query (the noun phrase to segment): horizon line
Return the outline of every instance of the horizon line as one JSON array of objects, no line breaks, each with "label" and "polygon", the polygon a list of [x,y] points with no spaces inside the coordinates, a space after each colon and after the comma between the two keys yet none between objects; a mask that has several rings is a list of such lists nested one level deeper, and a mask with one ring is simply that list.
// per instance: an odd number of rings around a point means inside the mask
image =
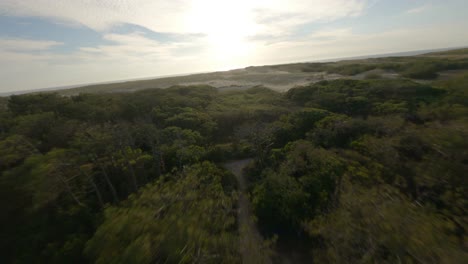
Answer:
[{"label": "horizon line", "polygon": [[104,82],[96,82],[76,84],[38,88],[17,91],[13,90],[0,93],[0,97],[7,97],[13,95],[19,95],[38,92],[48,92],[78,88],[89,86],[98,85],[113,84],[137,81],[141,81],[161,79],[174,77],[178,77],[221,72],[225,72],[253,67],[261,67],[279,65],[284,65],[300,63],[309,63],[332,62],[337,62],[341,61],[362,59],[379,58],[398,56],[407,57],[412,56],[416,56],[439,51],[446,51],[467,48],[468,46],[457,46],[459,47],[436,48],[432,49],[416,50],[375,54],[363,55],[358,56],[340,57],[326,59],[310,60],[303,59],[305,60],[295,62],[274,64],[256,65],[252,65],[238,68],[234,68],[226,70],[212,71],[207,71],[162,75],[156,76],[140,77],[127,79],[103,81]]}]

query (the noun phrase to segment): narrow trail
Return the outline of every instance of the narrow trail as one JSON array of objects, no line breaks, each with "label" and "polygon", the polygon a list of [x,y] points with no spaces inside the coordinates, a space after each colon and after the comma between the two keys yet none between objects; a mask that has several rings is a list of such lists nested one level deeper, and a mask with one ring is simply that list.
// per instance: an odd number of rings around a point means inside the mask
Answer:
[{"label": "narrow trail", "polygon": [[272,262],[270,258],[269,250],[265,246],[264,241],[255,223],[253,213],[252,215],[250,203],[247,192],[247,185],[243,173],[243,169],[253,160],[249,159],[240,160],[229,162],[224,164],[224,167],[234,174],[238,182],[239,188],[238,215],[240,242],[240,251],[242,258],[242,262],[245,264],[271,264]]}]

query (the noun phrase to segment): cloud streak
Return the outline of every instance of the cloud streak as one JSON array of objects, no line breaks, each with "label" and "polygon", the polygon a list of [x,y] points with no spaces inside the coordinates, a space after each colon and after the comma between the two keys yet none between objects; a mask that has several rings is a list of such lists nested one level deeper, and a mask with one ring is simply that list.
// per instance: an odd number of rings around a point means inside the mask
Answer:
[{"label": "cloud streak", "polygon": [[427,10],[432,7],[432,4],[427,4],[414,8],[411,9],[406,11],[407,14],[414,14],[421,13]]},{"label": "cloud streak", "polygon": [[61,42],[42,40],[31,40],[27,39],[9,38],[0,39],[0,51],[22,51],[26,52],[37,51],[42,51],[50,49],[57,46],[63,45],[63,43]]}]

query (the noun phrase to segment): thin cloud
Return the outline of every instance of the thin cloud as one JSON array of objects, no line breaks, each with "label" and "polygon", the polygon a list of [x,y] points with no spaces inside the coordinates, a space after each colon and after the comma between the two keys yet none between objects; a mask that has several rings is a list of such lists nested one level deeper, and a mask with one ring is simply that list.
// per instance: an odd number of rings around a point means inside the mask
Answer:
[{"label": "thin cloud", "polygon": [[414,14],[421,13],[427,10],[432,7],[432,4],[427,4],[414,8],[410,9],[405,12],[408,14]]},{"label": "thin cloud", "polygon": [[20,39],[18,38],[4,38],[0,40],[0,50],[7,51],[23,51],[27,52],[36,51],[42,51],[50,49],[57,46],[63,45],[65,43],[55,41],[41,40]]},{"label": "thin cloud", "polygon": [[[329,29],[328,32],[336,32],[333,34],[329,34],[325,31],[320,31],[306,38],[299,40],[284,41],[263,47],[255,56],[254,60],[261,64],[273,64],[286,63],[311,60],[320,60],[334,58],[340,58],[352,56],[360,56],[372,54],[381,54],[408,51],[411,50],[420,50],[442,48],[458,46],[463,46],[468,40],[468,36],[460,34],[465,27],[461,25],[444,24],[426,28],[414,27],[403,28],[369,34],[355,33],[348,29]],[[336,37],[327,37],[331,35]]]},{"label": "thin cloud", "polygon": [[139,32],[135,32],[130,34],[121,34],[109,33],[103,35],[103,39],[112,43],[104,45],[99,45],[95,47],[82,47],[78,50],[85,54],[93,54],[102,58],[117,58],[131,60],[149,61],[153,60],[157,61],[172,60],[179,60],[184,57],[180,54],[183,49],[200,49],[204,45],[203,41],[204,37],[192,38],[186,42],[173,42],[169,43],[157,41],[146,36],[145,33]]},{"label": "thin cloud", "polygon": [[366,0],[330,0],[326,1],[318,0],[240,0],[232,2],[227,2],[216,0],[202,0],[198,1],[178,0],[165,1],[159,0],[123,0],[119,1],[107,0],[95,1],[73,0],[1,0],[0,5],[0,13],[15,16],[35,16],[49,18],[65,23],[77,23],[98,31],[106,31],[114,26],[125,23],[139,25],[157,32],[182,33],[211,33],[212,25],[236,25],[228,21],[234,19],[260,31],[264,34],[281,34],[294,27],[306,23],[316,21],[329,21],[345,17],[359,15],[365,10],[370,1]]},{"label": "thin cloud", "polygon": [[350,28],[338,28],[332,29],[328,28],[330,29],[324,29],[314,32],[311,35],[307,36],[311,39],[318,40],[324,40],[337,39],[345,37],[352,35],[352,29]]}]

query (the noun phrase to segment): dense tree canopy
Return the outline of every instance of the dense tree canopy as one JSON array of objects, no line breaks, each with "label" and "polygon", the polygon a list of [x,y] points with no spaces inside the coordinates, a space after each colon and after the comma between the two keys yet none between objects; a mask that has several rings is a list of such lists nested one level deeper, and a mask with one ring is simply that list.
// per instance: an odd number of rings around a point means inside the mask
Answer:
[{"label": "dense tree canopy", "polygon": [[[254,159],[246,170],[248,195],[261,235],[270,242],[272,251],[283,259],[288,250],[305,255],[317,263],[463,263],[467,258],[467,238],[468,104],[468,79],[466,59],[405,58],[376,59],[367,64],[347,63],[338,65],[326,63],[296,65],[304,73],[326,71],[350,76],[377,69],[393,70],[397,78],[349,78],[316,82],[281,93],[260,86],[245,90],[222,92],[208,86],[179,86],[126,93],[82,94],[65,97],[53,92],[12,96],[0,101],[0,147],[1,263],[241,263],[242,259],[239,245],[238,214],[239,193],[234,175],[221,168],[225,161],[246,158]],[[450,75],[439,76],[443,70],[451,70]]]}]

